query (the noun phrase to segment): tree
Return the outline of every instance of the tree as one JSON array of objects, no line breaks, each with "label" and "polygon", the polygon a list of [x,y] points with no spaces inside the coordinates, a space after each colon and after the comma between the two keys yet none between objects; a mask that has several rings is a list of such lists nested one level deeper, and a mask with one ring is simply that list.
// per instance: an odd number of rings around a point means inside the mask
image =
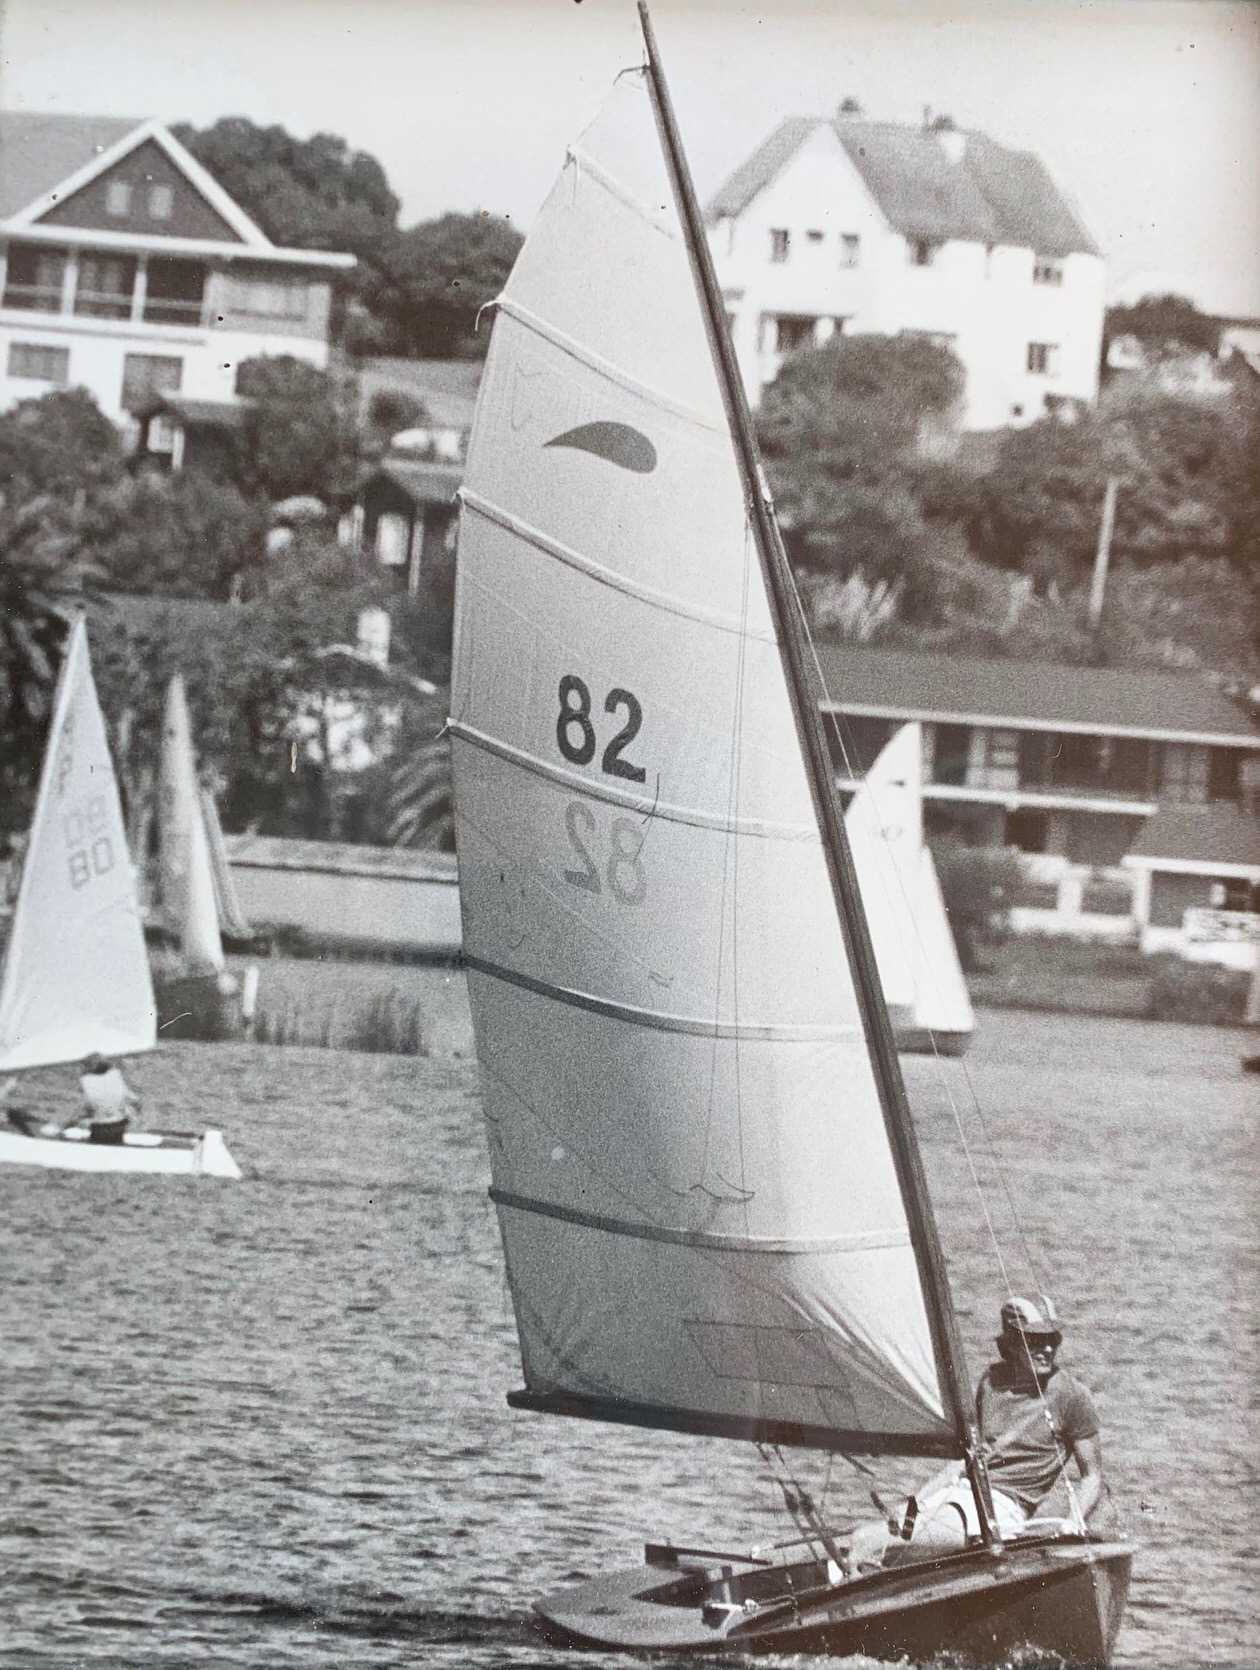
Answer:
[{"label": "tree", "polygon": [[274,242],[288,247],[348,251],[370,260],[395,227],[399,203],[380,164],[366,152],[352,150],[342,137],[321,132],[299,141],[278,124],[263,128],[243,116],[224,117],[204,131],[182,122],[171,131]]},{"label": "tree", "polygon": [[118,478],[123,469],[124,457],[119,433],[84,388],[54,391],[39,398],[23,400],[0,417],[0,486],[9,502],[41,494],[70,495]]},{"label": "tree", "polygon": [[58,669],[71,613],[96,575],[83,554],[83,544],[73,508],[46,496],[15,503],[0,501],[0,786],[0,833],[24,827],[29,819]]},{"label": "tree", "polygon": [[1113,307],[1106,310],[1104,326],[1104,366],[1107,345],[1118,336],[1135,336],[1150,355],[1160,358],[1201,351],[1215,356],[1219,349],[1221,326],[1217,320],[1203,313],[1187,298],[1173,294],[1143,297],[1134,305]]},{"label": "tree", "polygon": [[927,468],[926,451],[933,451],[955,426],[964,385],[964,370],[951,351],[921,338],[837,337],[822,347],[791,355],[764,396],[757,427],[789,552],[796,564],[846,577],[853,572],[903,588],[903,607],[916,610],[923,584],[922,572],[940,538],[925,516],[918,474]]},{"label": "tree", "polygon": [[500,293],[523,239],[508,223],[485,212],[472,214],[449,213],[394,235],[383,248],[378,270],[367,277],[362,295],[370,311],[387,327],[395,351],[430,358],[478,358],[484,356],[489,333],[476,334],[477,314]]},{"label": "tree", "polygon": [[352,483],[356,449],[354,423],[331,376],[294,356],[280,355],[243,361],[238,369],[237,390],[247,403],[237,438],[237,481],[244,492],[278,500],[299,495],[332,498]]},{"label": "tree", "polygon": [[225,599],[264,558],[269,509],[263,499],[248,498],[230,483],[214,481],[193,470],[168,474],[145,473],[126,477],[89,500],[84,511],[85,533],[109,589],[140,594]]}]

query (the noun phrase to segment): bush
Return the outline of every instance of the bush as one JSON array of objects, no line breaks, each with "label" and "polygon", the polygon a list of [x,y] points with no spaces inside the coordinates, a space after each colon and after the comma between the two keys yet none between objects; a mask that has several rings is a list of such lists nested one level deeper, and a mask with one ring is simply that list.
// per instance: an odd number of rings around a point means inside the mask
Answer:
[{"label": "bush", "polygon": [[1010,911],[1024,886],[1023,866],[1019,855],[1011,849],[971,847],[956,841],[942,841],[931,845],[945,903],[964,972],[972,972],[980,968],[979,946],[1001,942],[1008,935]]},{"label": "bush", "polygon": [[1250,977],[1246,972],[1226,968],[1216,964],[1188,962],[1173,956],[1165,960],[1151,982],[1147,1013],[1153,1019],[1223,1025],[1242,1024]]}]

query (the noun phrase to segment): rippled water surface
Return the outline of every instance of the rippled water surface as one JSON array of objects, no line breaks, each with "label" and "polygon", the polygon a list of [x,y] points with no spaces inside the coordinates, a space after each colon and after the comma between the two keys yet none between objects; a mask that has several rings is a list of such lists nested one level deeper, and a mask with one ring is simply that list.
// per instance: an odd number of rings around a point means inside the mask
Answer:
[{"label": "rippled water surface", "polygon": [[[164,1123],[220,1123],[247,1176],[241,1184],[0,1169],[0,1326],[3,1332],[3,1418],[0,1422],[0,1665],[63,1670],[150,1667],[518,1666],[624,1664],[546,1650],[528,1631],[530,1597],[606,1562],[635,1563],[646,1535],[740,1547],[782,1535],[776,1487],[746,1447],[512,1413],[503,1399],[520,1374],[492,1210],[474,1067],[469,1057],[419,1060],[314,1050],[178,1044],[137,1065],[133,1076]],[[985,1361],[1002,1281],[953,1121],[958,1110],[1013,1285],[1042,1277],[1070,1319],[1064,1355],[1098,1391],[1116,1509],[1140,1544],[1119,1662],[1127,1667],[1260,1666],[1256,1617],[1257,1091],[1238,1071],[1242,1033],[989,1012],[965,1062],[904,1061],[973,1367]],[[799,1472],[838,1517],[862,1511],[868,1485],[842,1464],[803,1456]]]}]

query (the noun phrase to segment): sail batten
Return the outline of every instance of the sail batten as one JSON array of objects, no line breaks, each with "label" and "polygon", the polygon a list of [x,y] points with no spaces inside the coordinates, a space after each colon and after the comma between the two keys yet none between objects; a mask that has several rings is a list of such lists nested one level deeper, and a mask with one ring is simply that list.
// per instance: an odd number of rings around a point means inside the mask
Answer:
[{"label": "sail batten", "polygon": [[489,1196],[496,1205],[576,1224],[602,1233],[625,1238],[653,1240],[720,1251],[735,1251],[753,1254],[812,1255],[908,1245],[908,1234],[894,1232],[793,1240],[779,1238],[728,1235],[608,1218],[547,1202],[515,1195],[492,1188]]},{"label": "sail batten", "polygon": [[750,634],[745,622],[734,616],[724,616],[661,592],[634,585],[625,575],[615,573],[574,549],[562,545],[539,529],[528,525],[502,508],[488,503],[464,487],[460,493],[461,504],[518,537],[529,545],[614,590],[690,621],[736,636],[753,635],[768,643],[775,642],[771,630]]},{"label": "sail batten", "polygon": [[724,1023],[705,1017],[666,1013],[659,1010],[625,1005],[538,980],[513,969],[471,956],[465,959],[466,966],[492,978],[536,993],[554,1002],[585,1010],[632,1025],[663,1031],[726,1039],[739,1038],[778,1042],[814,1043],[860,1037],[860,1029],[855,1026],[810,1027],[758,1022],[742,1019],[737,1023]]},{"label": "sail batten", "polygon": [[603,784],[591,785],[572,773],[509,745],[452,717],[447,728],[450,734],[534,777],[579,791],[588,798],[624,808],[643,818],[718,830],[731,834],[790,843],[803,842],[817,843],[817,829],[807,824],[770,823],[763,819],[736,818],[724,813],[715,813],[614,789]]},{"label": "sail batten", "polygon": [[[752,1430],[811,1433],[830,1446],[948,1453],[957,1436],[942,1385],[916,1249],[842,929],[728,414],[645,78],[625,75],[580,146],[621,189],[612,194],[585,167],[566,166],[527,239],[498,308],[466,467],[458,566],[451,730],[465,951],[496,1202],[528,1396],[557,1413],[638,1410],[649,1424],[745,1436]],[[645,234],[645,208],[666,235]]]}]

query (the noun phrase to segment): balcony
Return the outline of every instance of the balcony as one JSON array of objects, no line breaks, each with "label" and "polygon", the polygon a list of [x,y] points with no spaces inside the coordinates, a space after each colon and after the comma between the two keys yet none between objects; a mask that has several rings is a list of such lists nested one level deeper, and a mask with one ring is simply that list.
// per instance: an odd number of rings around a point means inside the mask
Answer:
[{"label": "balcony", "polygon": [[26,312],[197,329],[204,326],[208,268],[201,262],[159,255],[75,254],[17,243],[10,247],[1,307]]}]

